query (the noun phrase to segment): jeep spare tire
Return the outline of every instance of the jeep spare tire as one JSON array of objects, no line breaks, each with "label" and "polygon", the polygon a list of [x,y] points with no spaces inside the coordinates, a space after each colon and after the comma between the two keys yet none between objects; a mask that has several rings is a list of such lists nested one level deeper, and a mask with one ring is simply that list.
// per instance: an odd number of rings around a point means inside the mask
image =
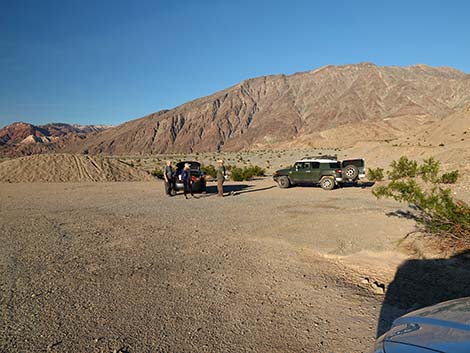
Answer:
[{"label": "jeep spare tire", "polygon": [[359,168],[354,165],[347,165],[347,166],[343,168],[343,173],[342,171],[343,177],[343,178],[349,180],[353,181],[356,180],[359,175]]},{"label": "jeep spare tire", "polygon": [[330,190],[334,189],[335,185],[335,182],[333,177],[323,177],[320,181],[320,185],[322,189],[326,190]]},{"label": "jeep spare tire", "polygon": [[288,188],[290,185],[290,181],[287,176],[282,176],[278,178],[278,181],[277,181],[280,188]]}]

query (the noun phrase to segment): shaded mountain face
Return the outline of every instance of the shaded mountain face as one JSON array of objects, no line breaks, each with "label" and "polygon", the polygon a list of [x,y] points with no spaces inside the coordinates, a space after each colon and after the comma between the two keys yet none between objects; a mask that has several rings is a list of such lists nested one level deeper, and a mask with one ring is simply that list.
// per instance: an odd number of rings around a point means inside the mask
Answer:
[{"label": "shaded mountain face", "polygon": [[103,126],[89,126],[73,125],[61,123],[56,123],[38,126],[27,123],[19,122],[11,124],[0,129],[0,153],[4,155],[16,156],[33,154],[58,150],[69,144],[77,144],[90,135],[104,130],[109,127]]},{"label": "shaded mountain face", "polygon": [[[287,146],[318,146],[323,141],[332,146],[343,145],[355,141],[355,133],[362,131],[362,138],[369,135],[367,129],[372,125],[375,139],[395,137],[417,125],[441,119],[462,107],[470,101],[470,75],[451,68],[436,68],[420,65],[409,67],[379,67],[372,64],[365,63],[357,65],[327,66],[313,71],[295,74],[290,76],[280,75],[251,79],[214,94],[182,105],[174,109],[156,113],[123,124],[90,137],[78,145],[68,147],[74,152],[125,154],[233,150],[280,147]],[[348,127],[352,130],[348,137]],[[335,133],[336,129],[341,130],[339,134]]]}]

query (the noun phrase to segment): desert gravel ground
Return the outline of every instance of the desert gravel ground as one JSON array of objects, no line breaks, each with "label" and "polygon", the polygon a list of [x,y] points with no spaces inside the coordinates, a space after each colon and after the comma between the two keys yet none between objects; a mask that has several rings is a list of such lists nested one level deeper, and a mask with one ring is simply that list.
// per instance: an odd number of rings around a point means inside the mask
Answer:
[{"label": "desert gravel ground", "polygon": [[216,198],[214,185],[210,184],[208,193],[189,200],[180,195],[171,198],[164,195],[162,182],[96,183],[1,184],[0,273],[0,352],[369,352],[375,339],[377,323],[383,297],[379,283],[392,279],[396,267],[406,256],[397,250],[397,241],[414,228],[411,220],[385,215],[398,209],[395,202],[374,199],[369,188],[348,187],[329,192],[313,187],[299,187],[281,190],[268,178],[244,183],[227,183],[226,189],[232,196]]}]

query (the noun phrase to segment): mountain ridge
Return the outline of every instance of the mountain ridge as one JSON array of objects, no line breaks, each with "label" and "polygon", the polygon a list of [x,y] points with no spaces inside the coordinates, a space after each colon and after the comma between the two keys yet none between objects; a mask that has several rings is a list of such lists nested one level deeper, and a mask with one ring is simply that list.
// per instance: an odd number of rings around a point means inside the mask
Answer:
[{"label": "mountain ridge", "polygon": [[470,75],[451,67],[434,67],[421,64],[406,67],[394,66],[380,66],[367,62],[357,64],[327,65],[310,71],[298,72],[290,75],[278,74],[247,79],[210,95],[193,100],[169,110],[162,110],[91,135],[84,139],[62,146],[61,150],[74,153],[137,154],[179,152],[234,151],[246,149],[314,146],[325,145],[348,146],[355,142],[354,135],[361,131],[362,136],[379,140],[399,137],[415,127],[428,124],[454,113],[470,102]]},{"label": "mountain ridge", "polygon": [[169,110],[162,111],[128,122],[88,139],[81,150],[90,153],[152,153],[232,150],[280,146],[287,142],[292,145],[293,141],[304,136],[353,124],[381,123],[387,119],[395,120],[405,118],[431,121],[441,119],[457,110],[469,101],[470,79],[466,73],[452,68],[437,68],[421,64],[404,68],[396,66],[380,67],[371,63],[362,63],[353,65],[328,65],[314,70],[285,75],[271,75],[248,79],[211,95],[199,98]]},{"label": "mountain ridge", "polygon": [[13,156],[34,154],[55,151],[69,144],[74,143],[91,135],[109,128],[107,125],[85,125],[61,123],[50,123],[42,125],[36,125],[24,122],[15,122],[0,129],[0,154]]}]

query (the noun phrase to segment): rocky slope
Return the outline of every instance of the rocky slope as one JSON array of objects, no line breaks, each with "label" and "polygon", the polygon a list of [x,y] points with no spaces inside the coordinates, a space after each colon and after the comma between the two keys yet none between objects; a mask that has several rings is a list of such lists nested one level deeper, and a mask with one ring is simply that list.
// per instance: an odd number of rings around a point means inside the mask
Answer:
[{"label": "rocky slope", "polygon": [[462,145],[467,145],[470,149],[470,104],[441,120],[437,121],[430,125],[420,129],[407,140],[411,139],[414,144],[419,144],[425,146],[434,146],[453,145],[457,144]]},{"label": "rocky slope", "polygon": [[38,126],[32,124],[21,122],[17,122],[4,127],[0,129],[0,153],[4,155],[16,156],[33,154],[57,150],[69,144],[77,144],[83,139],[90,135],[107,129],[110,126],[98,125],[75,125],[60,123],[54,123]]},{"label": "rocky slope", "polygon": [[328,66],[313,71],[294,74],[290,76],[280,75],[261,77],[244,81],[227,89],[182,105],[174,109],[156,113],[126,123],[93,136],[80,144],[68,147],[75,152],[125,154],[255,149],[259,148],[317,146],[323,145],[338,146],[348,146],[360,139],[371,140],[391,139],[402,135],[417,127],[440,120],[466,105],[470,100],[470,75],[451,68],[420,65],[409,67],[380,67],[366,62],[358,65]]}]

